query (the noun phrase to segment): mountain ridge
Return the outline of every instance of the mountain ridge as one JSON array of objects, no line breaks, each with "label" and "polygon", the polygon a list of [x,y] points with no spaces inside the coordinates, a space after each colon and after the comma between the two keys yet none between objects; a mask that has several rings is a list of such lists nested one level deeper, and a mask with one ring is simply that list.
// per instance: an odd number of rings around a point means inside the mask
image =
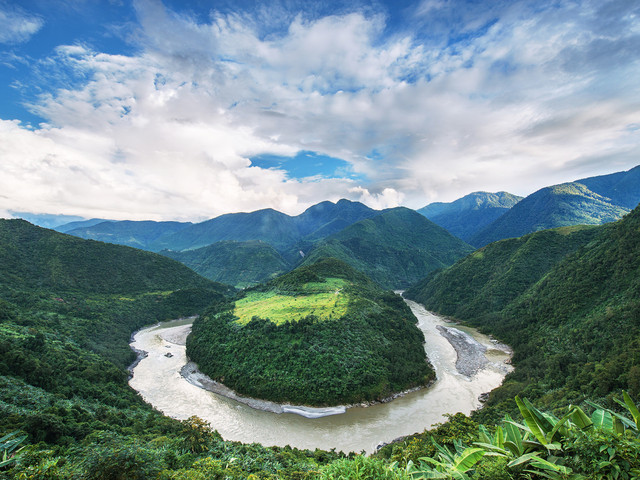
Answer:
[{"label": "mountain ridge", "polygon": [[438,202],[432,203],[416,211],[430,220],[444,228],[457,237],[467,242],[479,231],[503,215],[523,198],[503,191],[494,193],[480,191],[471,193],[449,203]]}]

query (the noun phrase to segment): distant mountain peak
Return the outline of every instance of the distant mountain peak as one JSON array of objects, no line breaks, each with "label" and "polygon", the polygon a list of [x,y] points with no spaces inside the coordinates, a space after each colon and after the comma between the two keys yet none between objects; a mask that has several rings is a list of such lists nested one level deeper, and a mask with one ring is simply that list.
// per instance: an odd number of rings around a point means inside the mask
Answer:
[{"label": "distant mountain peak", "polygon": [[428,205],[417,211],[437,224],[448,230],[452,234],[463,240],[468,241],[477,233],[505,213],[523,198],[504,191],[494,193],[481,191],[476,191],[449,203],[437,202]]}]

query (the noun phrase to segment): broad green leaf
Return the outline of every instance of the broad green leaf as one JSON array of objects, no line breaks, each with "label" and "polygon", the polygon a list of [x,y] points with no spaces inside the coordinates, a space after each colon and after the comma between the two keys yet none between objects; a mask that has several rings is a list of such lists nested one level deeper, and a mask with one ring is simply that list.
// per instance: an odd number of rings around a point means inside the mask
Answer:
[{"label": "broad green leaf", "polygon": [[640,429],[640,412],[635,404],[627,392],[623,390],[623,397],[626,408],[628,409],[632,416],[636,425],[636,429]]},{"label": "broad green leaf", "polygon": [[593,422],[585,413],[581,408],[577,406],[573,408],[571,419],[575,426],[581,430],[585,430],[589,429],[593,427]]},{"label": "broad green leaf", "polygon": [[603,409],[599,409],[594,411],[591,418],[594,425],[598,428],[607,431],[613,431],[613,418],[611,414],[607,411]]},{"label": "broad green leaf", "polygon": [[536,416],[526,403],[521,400],[517,395],[515,399],[517,405],[529,430],[542,445],[548,444],[545,433],[538,422]]},{"label": "broad green leaf", "polygon": [[[522,435],[516,425],[513,424],[510,416],[506,414],[505,418],[504,429],[506,435],[505,442],[505,447],[510,449],[514,455],[520,455],[523,453],[522,440]],[[507,446],[508,442],[512,447]]]},{"label": "broad green leaf", "polygon": [[488,444],[492,444],[492,440],[488,431],[484,425],[480,425],[479,430],[479,435],[478,437],[480,442]]},{"label": "broad green leaf", "polygon": [[465,472],[473,467],[484,455],[484,450],[480,448],[466,448],[461,455],[456,458],[455,465],[455,470],[461,472]]},{"label": "broad green leaf", "polygon": [[561,435],[566,437],[568,430],[563,427],[569,420],[572,415],[573,411],[571,411],[564,415],[560,420],[556,422],[552,430],[548,433],[546,437],[548,442],[553,442],[556,434],[560,433]]},{"label": "broad green leaf", "polygon": [[505,449],[509,451],[513,456],[518,456],[523,454],[523,452],[522,443],[518,444],[509,440],[504,442]]},{"label": "broad green leaf", "polygon": [[503,429],[499,426],[496,429],[495,439],[494,444],[499,447],[503,449],[504,445],[505,438]]},{"label": "broad green leaf", "polygon": [[508,463],[507,467],[511,468],[528,462],[533,458],[537,458],[540,454],[540,452],[533,452],[525,454],[524,454]]},{"label": "broad green leaf", "polygon": [[485,443],[481,442],[474,442],[473,444],[480,448],[484,449],[486,451],[485,454],[486,455],[490,453],[497,454],[501,456],[509,456],[509,451],[505,449],[492,444]]},{"label": "broad green leaf", "polygon": [[570,474],[573,470],[565,466],[556,464],[539,457],[531,460],[531,465],[540,468],[547,470],[551,470],[557,472],[565,474]]},{"label": "broad green leaf", "polygon": [[613,428],[615,432],[619,435],[623,434],[625,430],[624,424],[622,422],[618,417],[614,417],[613,420]]},{"label": "broad green leaf", "polygon": [[527,398],[522,398],[523,402],[528,408],[534,416],[538,424],[542,430],[545,434],[551,431],[558,420],[556,417],[548,413],[541,411],[534,406]]}]

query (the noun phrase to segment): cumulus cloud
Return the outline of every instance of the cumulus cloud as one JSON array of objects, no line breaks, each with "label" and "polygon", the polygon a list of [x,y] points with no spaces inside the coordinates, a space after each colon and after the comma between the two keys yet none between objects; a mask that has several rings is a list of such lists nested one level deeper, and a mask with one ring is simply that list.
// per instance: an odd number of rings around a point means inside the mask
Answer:
[{"label": "cumulus cloud", "polygon": [[44,22],[41,18],[29,14],[17,6],[6,5],[0,2],[0,43],[7,44],[21,43],[27,41],[42,28]]},{"label": "cumulus cloud", "polygon": [[[452,200],[474,190],[506,190],[525,195],[548,184],[631,167],[640,157],[640,139],[636,125],[640,124],[640,49],[636,48],[638,7],[632,2],[582,2],[531,7],[528,2],[493,2],[490,8],[472,1],[472,12],[460,7],[459,2],[426,0],[416,7],[414,27],[388,36],[385,13],[359,10],[315,18],[292,14],[285,27],[267,36],[261,29],[270,19],[257,20],[249,14],[212,12],[206,21],[171,11],[155,0],[135,1],[140,27],[135,37],[140,52],[129,56],[100,53],[81,45],[59,46],[51,62],[83,81],[67,83],[41,97],[31,108],[48,122],[32,132],[14,121],[0,123],[0,150],[7,172],[0,181],[0,208],[86,215],[110,218],[201,219],[228,212],[271,207],[296,214],[313,203],[347,197],[380,209],[403,204],[417,208],[433,200]],[[302,149],[345,160],[366,184],[348,179],[289,179],[285,171],[255,167],[249,159],[262,153],[292,157]],[[431,26],[431,38],[419,29]],[[282,26],[283,14],[273,21]]]}]

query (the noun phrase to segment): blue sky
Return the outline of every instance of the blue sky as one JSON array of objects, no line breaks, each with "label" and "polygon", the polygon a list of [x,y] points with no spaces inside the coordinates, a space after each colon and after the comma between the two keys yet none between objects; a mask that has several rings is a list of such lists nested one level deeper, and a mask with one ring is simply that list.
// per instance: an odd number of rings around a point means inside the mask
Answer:
[{"label": "blue sky", "polygon": [[524,196],[546,185],[630,168],[640,163],[640,2],[627,0],[521,1],[406,0],[393,2],[145,0],[0,0],[0,214],[17,211],[118,219],[199,220],[225,213],[271,207],[294,215],[316,202],[349,198],[377,208],[405,205],[417,209],[433,201],[450,201],[475,190],[508,191]]}]

